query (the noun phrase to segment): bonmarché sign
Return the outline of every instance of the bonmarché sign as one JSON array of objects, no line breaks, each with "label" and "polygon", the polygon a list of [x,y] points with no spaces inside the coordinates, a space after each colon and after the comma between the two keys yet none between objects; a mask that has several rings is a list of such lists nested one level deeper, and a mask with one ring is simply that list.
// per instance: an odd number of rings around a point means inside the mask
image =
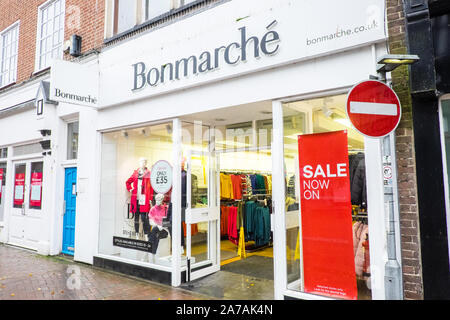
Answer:
[{"label": "bonmarch\u00e9 sign", "polygon": [[[153,31],[144,33],[114,46],[114,50],[103,50],[99,57],[100,74],[99,89],[99,108],[105,108],[200,86],[218,84],[235,78],[244,80],[256,73],[262,73],[258,80],[268,79],[270,71],[283,72],[283,76],[273,83],[273,87],[285,87],[276,92],[276,96],[291,95],[290,85],[283,86],[283,81],[296,76],[290,73],[288,66],[329,55],[385,41],[387,36],[383,26],[385,7],[385,0],[346,0],[343,6],[342,1],[330,0],[247,0],[243,1],[233,0],[197,13]],[[316,62],[305,70],[317,75]],[[311,83],[315,85],[321,79],[312,78]],[[248,90],[259,90],[249,85]],[[305,73],[304,77],[309,79],[311,75]],[[269,92],[260,98],[266,99]],[[155,101],[155,105],[159,105],[160,101]]]},{"label": "bonmarch\u00e9 sign", "polygon": [[90,107],[98,108],[99,84],[99,71],[97,63],[87,64],[81,64],[74,62],[59,60],[54,60],[51,68],[50,91],[50,99],[55,101]]},{"label": "bonmarch\u00e9 sign", "polygon": [[218,69],[223,65],[235,65],[241,62],[245,62],[250,58],[258,59],[264,55],[269,56],[274,55],[279,51],[280,45],[280,36],[277,31],[273,30],[277,23],[275,19],[266,28],[268,31],[260,37],[248,35],[246,26],[239,28],[240,39],[238,41],[223,45],[211,50],[202,52],[200,55],[193,55],[155,67],[149,67],[143,62],[138,62],[132,65],[134,76],[134,81],[132,91],[140,90],[148,86],[154,87],[165,82],[170,81],[180,80],[181,78],[204,73]]},{"label": "bonmarch\u00e9 sign", "polygon": [[83,96],[77,95],[72,93],[64,92],[57,88],[55,88],[54,95],[57,98],[61,98],[71,100],[74,102],[83,103],[93,104],[97,104],[97,99],[93,97],[90,96],[92,95]]}]

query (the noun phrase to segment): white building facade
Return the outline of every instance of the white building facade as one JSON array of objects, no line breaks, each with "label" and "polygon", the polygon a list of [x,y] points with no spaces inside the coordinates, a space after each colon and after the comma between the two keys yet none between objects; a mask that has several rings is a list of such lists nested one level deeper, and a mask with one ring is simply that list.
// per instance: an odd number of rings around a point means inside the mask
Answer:
[{"label": "white building facade", "polygon": [[[383,194],[381,141],[364,137],[353,129],[346,120],[346,93],[357,83],[376,73],[376,59],[386,53],[385,5],[383,0],[349,1],[230,0],[216,2],[207,8],[106,46],[102,51],[75,63],[83,69],[77,74],[68,63],[55,63],[49,75],[0,96],[0,104],[9,107],[0,111],[1,136],[0,147],[8,151],[0,163],[5,168],[2,198],[3,219],[0,223],[0,241],[33,249],[43,254],[70,253],[78,261],[178,286],[221,270],[223,258],[223,206],[263,202],[269,216],[266,244],[273,248],[273,274],[275,298],[323,299],[385,299],[386,231],[386,215]],[[345,243],[342,250],[352,252],[356,266],[347,272],[354,283],[332,284],[323,279],[315,279],[308,268],[308,259],[316,259],[304,246],[308,211],[302,205],[302,188],[298,163],[304,155],[298,143],[298,136],[337,132],[346,132],[350,172],[353,156],[362,155],[362,200],[353,200],[344,227],[352,241],[348,237],[327,239],[330,249],[338,243]],[[264,192],[254,192],[252,197],[225,196],[223,176],[266,176]],[[319,252],[317,259],[334,259],[332,252]],[[328,270],[331,280],[341,277],[338,268]],[[51,147],[42,149],[39,142],[50,140]],[[400,257],[400,240],[397,232],[397,257]],[[76,218],[65,221],[71,209]],[[41,174],[37,182],[32,182],[36,172]],[[356,225],[362,228],[355,239]],[[60,75],[71,74],[70,81]],[[332,196],[328,201],[342,201]],[[161,208],[164,219],[158,220]]]}]

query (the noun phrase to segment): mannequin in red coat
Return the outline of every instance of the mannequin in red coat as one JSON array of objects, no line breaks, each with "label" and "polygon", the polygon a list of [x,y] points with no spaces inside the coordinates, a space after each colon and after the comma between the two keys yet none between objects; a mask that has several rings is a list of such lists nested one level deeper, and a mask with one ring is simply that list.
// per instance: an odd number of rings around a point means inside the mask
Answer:
[{"label": "mannequin in red coat", "polygon": [[139,229],[140,223],[143,223],[143,230],[145,235],[148,235],[150,231],[150,227],[148,219],[148,214],[151,206],[150,202],[153,198],[153,188],[151,187],[150,176],[150,170],[147,169],[147,161],[144,157],[139,160],[139,168],[132,173],[131,177],[126,182],[127,191],[131,192],[131,211],[134,215],[135,221],[135,232],[139,234]]}]

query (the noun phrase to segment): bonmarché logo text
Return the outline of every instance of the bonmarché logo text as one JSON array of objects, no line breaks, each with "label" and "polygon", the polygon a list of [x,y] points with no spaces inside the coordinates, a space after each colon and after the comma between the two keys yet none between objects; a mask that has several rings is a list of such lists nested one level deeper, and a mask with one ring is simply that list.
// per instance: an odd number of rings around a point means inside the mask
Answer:
[{"label": "bonmarch\u00e9 logo text", "polygon": [[55,96],[58,97],[75,101],[88,103],[93,104],[97,104],[97,99],[92,97],[90,96],[92,95],[82,96],[69,93],[63,92],[59,89],[55,88]]}]

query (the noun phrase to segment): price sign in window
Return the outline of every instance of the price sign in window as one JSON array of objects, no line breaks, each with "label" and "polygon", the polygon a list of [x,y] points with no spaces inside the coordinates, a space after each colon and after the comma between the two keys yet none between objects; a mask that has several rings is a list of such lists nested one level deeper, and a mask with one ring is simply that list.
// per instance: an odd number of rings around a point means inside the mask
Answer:
[{"label": "price sign in window", "polygon": [[155,192],[163,194],[167,193],[172,187],[172,167],[166,160],[162,160],[155,163],[151,171],[151,184]]},{"label": "price sign in window", "polygon": [[24,202],[24,197],[25,179],[26,165],[24,164],[17,164],[15,167],[14,189],[13,204],[14,208],[21,208]]},{"label": "price sign in window", "polygon": [[29,205],[30,209],[41,209],[42,203],[42,194],[43,172],[43,163],[41,162],[31,163],[30,189],[30,198]]}]

